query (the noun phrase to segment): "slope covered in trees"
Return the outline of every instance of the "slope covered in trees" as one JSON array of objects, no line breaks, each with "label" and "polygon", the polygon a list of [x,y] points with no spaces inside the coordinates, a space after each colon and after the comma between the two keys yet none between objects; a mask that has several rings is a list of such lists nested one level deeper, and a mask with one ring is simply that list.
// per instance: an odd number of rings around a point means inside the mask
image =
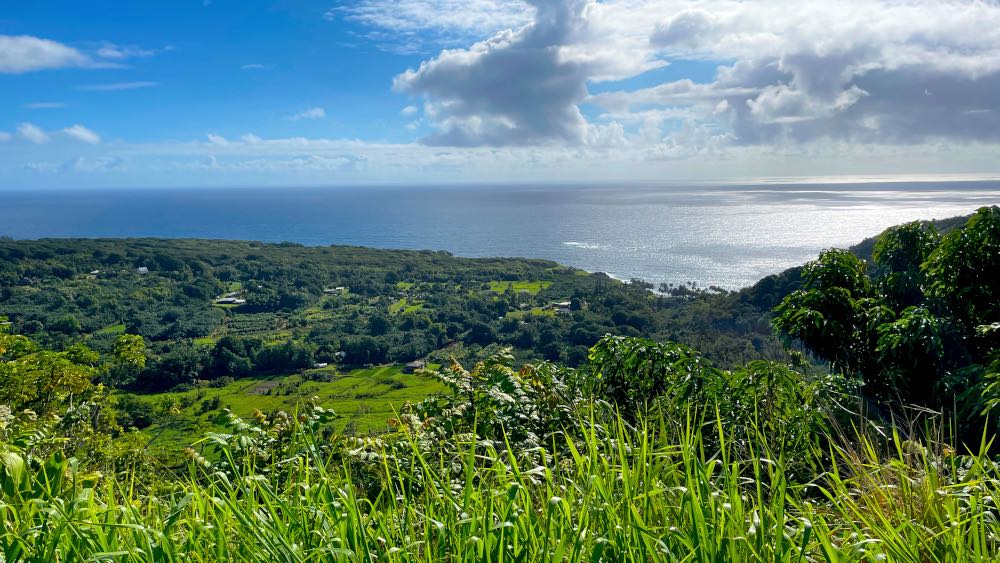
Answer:
[{"label": "slope covered in trees", "polygon": [[[103,385],[143,372],[144,340],[119,334],[101,354],[72,339],[53,338],[57,351],[0,327],[0,552],[6,560],[291,561],[342,560],[435,561],[439,560],[984,561],[1000,559],[1000,521],[994,500],[1000,492],[1000,468],[992,456],[1000,364],[997,298],[1000,291],[1000,207],[984,208],[944,236],[928,224],[912,223],[888,230],[873,246],[871,264],[844,250],[829,250],[801,270],[801,287],[781,297],[774,326],[834,368],[826,373],[806,368],[800,358],[720,363],[686,345],[631,336],[604,335],[594,343],[581,367],[517,358],[512,347],[482,348],[483,359],[422,371],[445,390],[401,407],[383,434],[360,437],[333,431],[334,412],[312,404],[240,418],[228,412],[224,431],[192,437],[183,458],[168,463],[147,455],[148,436],[122,427],[116,402],[120,395]],[[541,294],[560,283],[551,279],[532,282]],[[700,293],[676,302],[700,304]],[[637,294],[637,283],[620,287]]]},{"label": "slope covered in trees", "polygon": [[545,359],[573,366],[585,362],[588,348],[606,333],[679,340],[703,350],[713,359],[727,365],[756,357],[781,358],[781,345],[770,334],[767,311],[708,293],[691,293],[678,297],[654,295],[643,282],[621,283],[602,274],[588,274],[543,260],[457,258],[442,252],[393,251],[343,247],[310,247],[242,242],[238,241],[143,240],[0,240],[0,315],[7,315],[14,330],[58,350],[83,341],[96,350],[108,350],[119,333],[139,334],[148,342],[149,363],[132,381],[119,381],[137,388],[162,390],[197,380],[296,370],[317,362],[355,365],[406,362],[446,349],[445,357],[484,357],[483,347],[508,345],[523,359]]}]

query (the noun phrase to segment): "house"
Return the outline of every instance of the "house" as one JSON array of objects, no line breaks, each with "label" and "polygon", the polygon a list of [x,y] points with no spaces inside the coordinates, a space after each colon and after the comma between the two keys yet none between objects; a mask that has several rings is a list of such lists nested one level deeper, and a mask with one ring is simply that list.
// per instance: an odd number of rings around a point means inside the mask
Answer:
[{"label": "house", "polygon": [[322,362],[317,362],[312,365],[312,368],[317,369],[325,368],[328,367],[328,363]]},{"label": "house", "polygon": [[137,273],[141,275],[147,274],[149,271],[148,267],[142,266],[144,267],[138,267],[136,270]]},{"label": "house", "polygon": [[341,286],[333,288],[324,288],[322,292],[326,295],[342,295],[347,293],[348,288]]},{"label": "house", "polygon": [[246,303],[246,299],[241,299],[234,297],[223,297],[215,301],[216,304],[225,305],[241,305]]},{"label": "house", "polygon": [[95,276],[100,274],[100,271],[98,270],[94,270],[90,272],[89,275]]},{"label": "house", "polygon": [[416,360],[408,363],[404,366],[403,372],[411,374],[420,369],[424,369],[426,366],[426,362],[423,360]]}]

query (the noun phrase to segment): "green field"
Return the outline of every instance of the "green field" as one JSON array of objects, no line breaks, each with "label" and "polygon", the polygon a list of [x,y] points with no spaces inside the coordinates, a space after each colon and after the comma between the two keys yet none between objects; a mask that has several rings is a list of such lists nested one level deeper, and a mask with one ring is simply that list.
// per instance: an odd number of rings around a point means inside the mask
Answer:
[{"label": "green field", "polygon": [[490,290],[497,293],[504,293],[509,286],[513,286],[513,291],[528,293],[532,295],[536,295],[541,291],[551,286],[553,282],[547,281],[490,281],[489,286]]},{"label": "green field", "polygon": [[424,308],[424,301],[417,299],[402,298],[395,301],[388,307],[391,314],[404,313],[409,313],[421,310]]},{"label": "green field", "polygon": [[542,316],[555,317],[555,311],[552,309],[546,309],[542,307],[533,307],[527,310],[517,310],[508,312],[506,317],[513,318],[523,318],[527,316]]},{"label": "green field", "polygon": [[[141,395],[142,399],[167,410],[174,406],[174,415],[146,430],[148,435],[155,438],[157,449],[177,452],[201,433],[220,429],[215,420],[226,407],[239,417],[250,417],[255,410],[266,412],[281,410],[294,413],[303,403],[313,400],[320,406],[334,410],[338,416],[335,427],[339,432],[347,429],[358,433],[379,432],[386,429],[386,422],[407,402],[416,403],[433,394],[446,391],[446,387],[430,377],[403,373],[403,366],[387,365],[339,373],[333,368],[309,370],[311,376],[323,376],[331,381],[316,381],[299,374],[254,377],[238,379],[222,387],[199,386],[188,391]],[[202,406],[219,398],[219,408],[210,410]],[[438,365],[430,363],[429,368],[438,369]]]}]

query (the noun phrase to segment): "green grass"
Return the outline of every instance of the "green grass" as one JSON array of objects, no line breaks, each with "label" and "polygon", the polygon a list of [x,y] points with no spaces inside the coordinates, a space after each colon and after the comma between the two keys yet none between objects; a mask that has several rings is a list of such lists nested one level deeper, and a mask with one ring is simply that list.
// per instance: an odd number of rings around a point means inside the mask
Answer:
[{"label": "green grass", "polygon": [[[888,442],[864,439],[813,453],[830,468],[807,485],[787,481],[783,460],[762,435],[750,444],[724,443],[720,451],[705,451],[700,432],[721,432],[712,425],[629,424],[617,418],[596,421],[584,413],[576,430],[562,437],[551,457],[510,450],[502,435],[479,441],[453,436],[452,449],[439,449],[417,428],[392,440],[326,441],[307,425],[293,424],[279,451],[250,426],[232,437],[219,436],[202,442],[222,463],[212,466],[196,451],[190,452],[189,477],[155,498],[141,491],[146,484],[126,475],[59,487],[57,461],[48,472],[25,472],[23,494],[4,495],[0,548],[7,561],[339,561],[501,561],[844,562],[936,562],[997,561],[1000,555],[1000,521],[994,516],[1000,490],[994,465],[983,451],[961,460],[891,435]],[[246,444],[260,453],[246,457]]]},{"label": "green grass", "polygon": [[404,291],[409,289],[416,285],[412,282],[405,282],[401,281],[396,283],[396,288]]},{"label": "green grass", "polygon": [[[327,320],[334,318],[334,313],[330,310],[326,309],[321,306],[317,306],[313,307],[309,307],[302,310],[303,318],[307,321],[311,322]],[[320,305],[330,299],[329,297],[325,297],[321,300]]]},{"label": "green grass", "polygon": [[[403,366],[378,366],[339,374],[333,367],[309,371],[332,374],[333,382],[311,381],[299,374],[242,378],[220,388],[205,386],[182,392],[172,392],[140,396],[145,400],[155,403],[164,402],[181,405],[180,413],[169,420],[169,430],[165,432],[163,426],[155,425],[145,431],[150,437],[164,433],[157,438],[156,448],[161,451],[176,452],[186,446],[199,434],[191,429],[218,428],[211,421],[218,412],[200,413],[200,404],[218,397],[220,401],[220,408],[228,408],[237,416],[248,416],[256,410],[267,412],[279,410],[294,412],[315,397],[317,405],[334,410],[339,416],[333,427],[341,431],[350,424],[356,432],[384,431],[387,420],[407,402],[416,403],[433,394],[446,391],[445,387],[432,378],[403,373]],[[435,369],[440,366],[432,364],[430,368]]]},{"label": "green grass", "polygon": [[529,315],[536,316],[545,316],[554,317],[556,314],[554,310],[550,309],[545,309],[537,306],[526,310],[515,310],[507,313],[507,317],[514,318],[522,318]]},{"label": "green grass", "polygon": [[193,338],[193,343],[197,346],[208,348],[213,348],[216,344],[218,339],[214,337],[208,336],[204,337]]},{"label": "green grass", "polygon": [[390,304],[389,309],[390,313],[395,314],[403,313],[404,314],[423,310],[424,306],[424,301],[417,299],[412,300],[408,298],[401,298]]},{"label": "green grass", "polygon": [[112,325],[97,330],[94,334],[124,334],[126,330],[126,326],[123,324],[118,324]]},{"label": "green grass", "polygon": [[547,281],[489,281],[489,290],[501,294],[505,292],[509,286],[513,286],[513,291],[528,293],[532,295],[536,295],[541,291],[551,286],[553,282]]}]

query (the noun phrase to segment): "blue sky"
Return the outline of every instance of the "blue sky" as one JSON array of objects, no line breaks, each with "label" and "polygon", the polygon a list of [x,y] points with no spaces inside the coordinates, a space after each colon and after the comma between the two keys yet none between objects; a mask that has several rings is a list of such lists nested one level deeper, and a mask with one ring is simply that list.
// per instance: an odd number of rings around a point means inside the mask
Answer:
[{"label": "blue sky", "polygon": [[[329,21],[322,17],[331,5],[327,2],[253,3],[217,0],[205,5],[200,1],[176,1],[151,10],[148,3],[120,2],[25,2],[6,5],[0,25],[6,34],[51,38],[90,54],[110,45],[145,52],[106,61],[120,68],[70,68],[53,71],[0,75],[0,98],[6,122],[32,122],[46,128],[60,128],[67,120],[86,123],[103,137],[145,142],[167,138],[190,139],[212,133],[240,136],[251,122],[259,136],[328,136],[403,141],[415,136],[404,128],[408,120],[398,112],[408,104],[407,97],[391,93],[391,76],[421,62],[420,55],[389,53],[359,41],[360,26],[343,20]],[[324,108],[326,118],[291,121],[288,117],[313,108]],[[83,91],[87,86],[142,85],[146,86],[114,91]],[[63,108],[29,109],[38,102],[66,104]]]},{"label": "blue sky", "polygon": [[673,0],[426,0],[286,1],[182,0],[167,3],[39,1],[7,3],[0,17],[0,189],[88,186],[245,185],[469,182],[739,180],[808,177],[996,177],[1000,118],[1000,10],[993,2],[848,0],[807,2],[792,11],[781,1]]}]

